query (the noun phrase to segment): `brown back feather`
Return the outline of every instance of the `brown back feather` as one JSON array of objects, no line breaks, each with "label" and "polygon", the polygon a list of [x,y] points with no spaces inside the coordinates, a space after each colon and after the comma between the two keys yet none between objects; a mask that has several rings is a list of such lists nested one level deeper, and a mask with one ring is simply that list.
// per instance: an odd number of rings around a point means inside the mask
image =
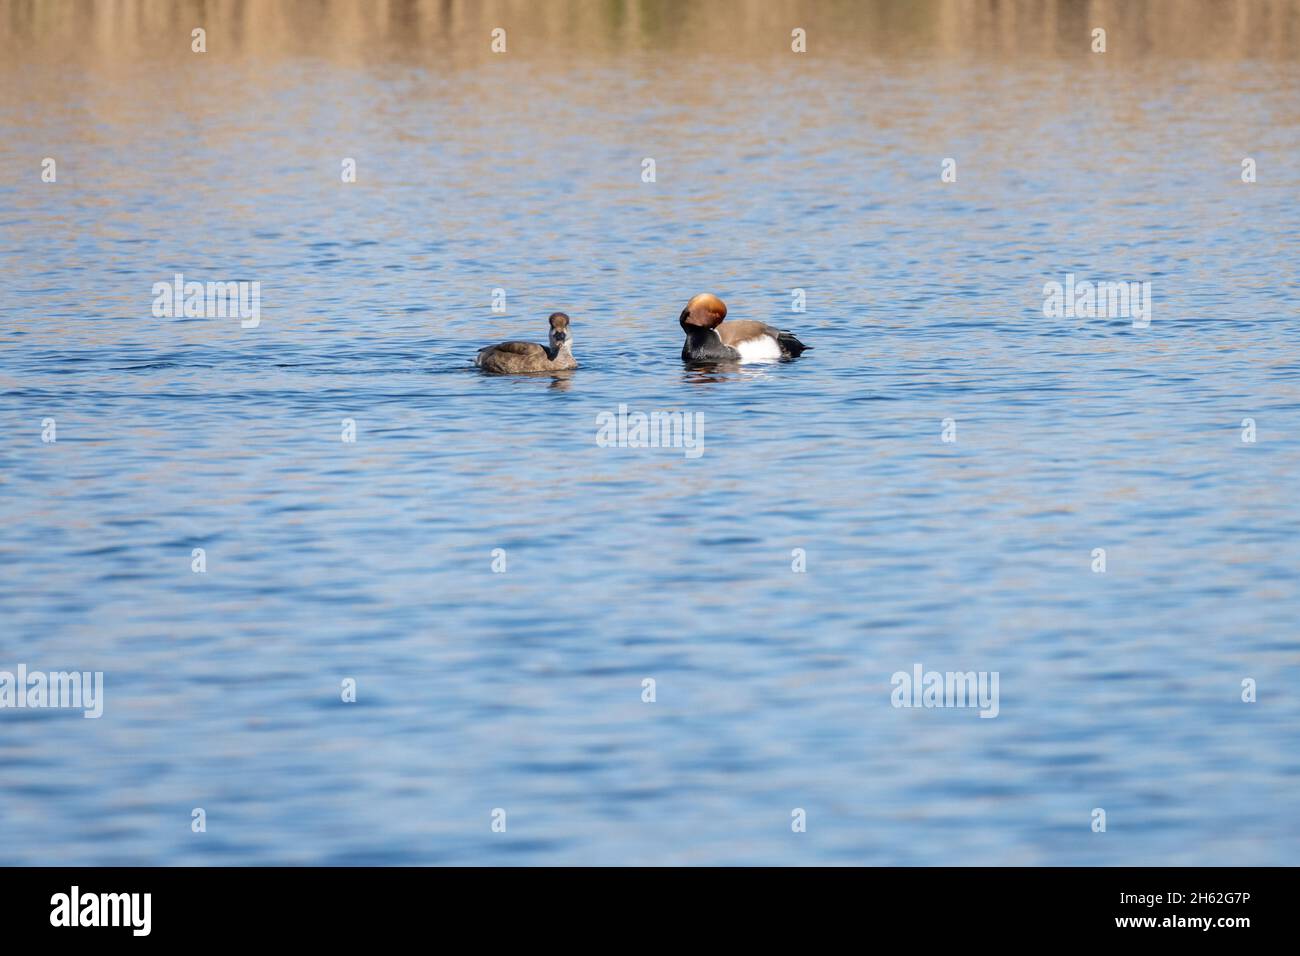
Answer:
[{"label": "brown back feather", "polygon": [[741,343],[764,336],[769,336],[776,339],[780,331],[773,327],[754,320],[730,320],[718,325],[715,330],[725,345],[734,348]]},{"label": "brown back feather", "polygon": [[546,350],[541,346],[535,343],[510,341],[489,348],[493,351],[498,351],[512,354],[525,355],[536,354],[540,356],[547,356]]}]

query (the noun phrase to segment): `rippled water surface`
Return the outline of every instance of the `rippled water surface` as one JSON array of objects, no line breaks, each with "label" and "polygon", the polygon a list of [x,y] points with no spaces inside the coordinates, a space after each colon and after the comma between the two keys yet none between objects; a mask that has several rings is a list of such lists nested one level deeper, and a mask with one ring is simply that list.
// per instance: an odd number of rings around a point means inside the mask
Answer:
[{"label": "rippled water surface", "polygon": [[[1293,863],[1299,849],[1300,540],[1299,67],[1285,29],[1262,50],[1135,55],[1113,29],[1114,56],[1019,47],[871,41],[846,22],[824,55],[789,53],[789,20],[777,16],[770,44],[750,25],[731,54],[684,34],[627,43],[513,27],[507,56],[487,52],[489,20],[450,24],[435,55],[394,38],[352,50],[337,23],[333,45],[296,32],[272,51],[218,23],[207,55],[190,54],[188,18],[115,42],[55,43],[11,25],[0,78],[0,668],[104,671],[104,717],[53,710],[0,710],[0,863],[385,863],[930,864]],[[683,368],[677,315],[690,294],[707,289],[726,298],[731,314],[792,328],[814,349],[793,363],[708,371]],[[569,379],[485,377],[469,367],[477,347],[511,337],[540,341],[552,310],[570,313],[580,368]],[[1000,673],[1000,715],[891,707],[891,674],[924,668]],[[1045,318],[1042,285],[1067,277],[1150,281],[1153,320]],[[261,282],[262,320],[154,318],[152,284],[185,278]],[[702,413],[705,451],[599,447],[595,418],[619,408]],[[339,182],[343,157],[357,160],[357,183]],[[957,160],[957,183],[939,181],[942,158]],[[1245,156],[1257,160],[1258,183],[1240,182]],[[57,183],[40,181],[45,156],[57,159]],[[807,833],[791,833],[792,809],[807,811]],[[190,832],[193,808],[205,808],[207,833]],[[1093,808],[1107,811],[1107,833],[1090,831]],[[340,702],[343,679],[357,681],[357,703]]]}]

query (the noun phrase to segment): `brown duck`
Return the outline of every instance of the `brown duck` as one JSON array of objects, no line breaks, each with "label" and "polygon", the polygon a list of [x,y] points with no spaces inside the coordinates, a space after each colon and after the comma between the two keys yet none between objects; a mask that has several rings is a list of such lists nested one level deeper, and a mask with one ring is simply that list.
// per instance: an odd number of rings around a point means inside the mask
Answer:
[{"label": "brown duck", "polygon": [[549,317],[549,347],[533,343],[511,341],[483,348],[478,353],[475,360],[477,366],[487,372],[510,374],[549,372],[572,369],[579,366],[571,352],[572,340],[569,332],[570,318],[566,313],[556,312]]}]

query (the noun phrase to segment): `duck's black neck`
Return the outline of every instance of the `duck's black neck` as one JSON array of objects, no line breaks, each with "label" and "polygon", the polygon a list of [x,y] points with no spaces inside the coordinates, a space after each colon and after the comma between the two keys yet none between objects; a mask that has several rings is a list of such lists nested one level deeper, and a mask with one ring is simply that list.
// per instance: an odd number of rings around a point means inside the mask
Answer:
[{"label": "duck's black neck", "polygon": [[691,361],[712,362],[721,362],[735,360],[738,355],[734,350],[723,344],[715,329],[690,326],[686,328],[687,339],[683,349],[683,357]]}]

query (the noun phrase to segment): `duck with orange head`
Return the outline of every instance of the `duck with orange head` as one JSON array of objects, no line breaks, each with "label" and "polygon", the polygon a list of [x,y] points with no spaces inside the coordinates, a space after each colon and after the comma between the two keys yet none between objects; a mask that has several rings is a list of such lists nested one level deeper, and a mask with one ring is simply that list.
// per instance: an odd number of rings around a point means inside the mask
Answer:
[{"label": "duck with orange head", "polygon": [[692,364],[745,363],[794,359],[811,347],[803,344],[791,333],[755,320],[726,320],[727,310],[725,303],[714,294],[702,293],[693,297],[679,316],[679,323],[687,336],[682,351],[682,360]]}]

